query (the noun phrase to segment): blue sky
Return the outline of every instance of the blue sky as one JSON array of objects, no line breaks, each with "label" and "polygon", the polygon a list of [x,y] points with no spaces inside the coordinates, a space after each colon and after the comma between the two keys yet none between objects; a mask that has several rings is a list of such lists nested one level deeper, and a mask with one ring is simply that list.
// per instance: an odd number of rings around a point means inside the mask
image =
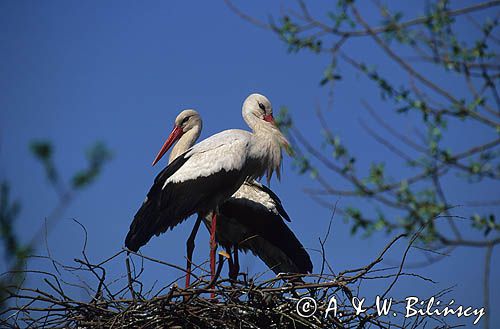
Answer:
[{"label": "blue sky", "polygon": [[[274,107],[287,106],[299,128],[315,144],[322,142],[315,113],[316,106],[326,107],[327,90],[318,85],[329,59],[307,53],[287,54],[286,47],[275,35],[244,22],[230,11],[223,2],[155,1],[148,2],[2,1],[0,5],[0,158],[0,178],[11,182],[13,195],[21,200],[23,208],[17,228],[24,239],[29,239],[44,222],[44,218],[57,202],[57,197],[48,185],[41,167],[29,152],[28,145],[34,139],[48,139],[54,142],[56,162],[65,178],[85,165],[84,150],[96,140],[104,141],[115,155],[97,182],[78,195],[48,239],[53,256],[66,263],[79,256],[83,240],[81,229],[70,218],[77,218],[88,230],[88,255],[97,262],[120,250],[131,220],[160,168],[149,165],[171,129],[173,120],[179,111],[186,108],[197,108],[204,120],[203,138],[228,128],[246,128],[240,114],[242,102],[249,93],[258,92],[268,96]],[[359,100],[366,99],[391,123],[409,132],[415,125],[415,116],[394,116],[386,103],[380,102],[378,90],[348,67],[340,67],[345,77],[334,93],[334,109],[327,112],[329,123],[346,144],[360,155],[359,162],[384,161],[393,176],[398,177],[408,172],[398,159],[375,143],[360,127],[359,119],[370,121]],[[417,287],[413,280],[403,279],[397,289],[399,296],[429,295],[446,287],[455,286],[451,296],[464,305],[482,306],[482,288],[478,283],[484,260],[484,251],[459,248],[448,258],[431,267],[414,270],[438,281],[436,285],[423,284]],[[291,227],[307,248],[319,248],[318,239],[324,235],[331,211],[320,207],[303,193],[303,188],[316,185],[306,176],[299,176],[292,167],[290,158],[285,158],[283,182],[272,181],[272,187],[281,198],[292,219]],[[379,235],[369,239],[351,235],[341,216],[335,216],[332,234],[327,245],[328,258],[336,271],[358,267],[372,260],[392,237]],[[178,264],[184,264],[185,241],[194,222],[192,218],[159,238],[154,238],[142,249],[145,254]],[[391,77],[404,81],[400,71],[385,60],[373,45],[355,41],[346,49],[356,54],[373,53],[373,61],[383,66]],[[465,133],[458,129],[450,135],[450,145],[467,149],[467,144],[490,139],[489,134],[474,126]],[[492,185],[455,189],[451,179],[451,199],[458,203],[474,195],[500,196]],[[281,5],[258,1],[251,4],[239,4],[250,13],[265,20],[269,14],[279,14]],[[155,280],[173,280],[175,274],[147,263],[144,281],[150,284]],[[195,254],[199,262],[208,257],[207,233],[200,229]],[[265,270],[260,261],[248,255],[242,258],[242,268],[254,273]],[[492,265],[492,292],[497,288],[500,271],[498,254],[494,254]],[[406,241],[385,259],[386,264],[395,264]],[[124,272],[123,262],[115,262],[109,270],[116,276]],[[406,10],[421,12],[416,2],[408,2]],[[320,256],[311,250],[314,264],[319,268]],[[497,310],[500,303],[497,295],[492,294],[492,304]],[[445,86],[461,88],[448,80]],[[500,316],[492,314],[497,324]],[[430,75],[439,79],[439,72]],[[377,290],[367,290],[368,296]],[[340,203],[352,201],[341,198]],[[414,259],[420,259],[417,251]]]}]

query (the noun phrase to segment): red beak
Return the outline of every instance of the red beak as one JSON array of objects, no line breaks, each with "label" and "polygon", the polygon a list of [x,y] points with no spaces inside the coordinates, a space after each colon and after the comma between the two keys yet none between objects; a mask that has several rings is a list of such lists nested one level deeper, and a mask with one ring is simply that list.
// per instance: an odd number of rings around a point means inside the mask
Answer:
[{"label": "red beak", "polygon": [[272,114],[267,114],[269,115],[265,115],[263,119],[266,121],[271,123],[276,126],[276,123],[275,122]]},{"label": "red beak", "polygon": [[174,126],[174,127],[164,144],[158,153],[152,164],[153,167],[163,156],[176,141],[182,136],[183,132],[182,128],[178,126]]}]

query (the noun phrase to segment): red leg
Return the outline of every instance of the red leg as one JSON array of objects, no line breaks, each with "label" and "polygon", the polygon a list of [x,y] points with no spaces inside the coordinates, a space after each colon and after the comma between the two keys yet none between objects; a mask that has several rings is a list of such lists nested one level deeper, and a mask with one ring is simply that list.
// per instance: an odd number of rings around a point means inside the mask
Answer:
[{"label": "red leg", "polygon": [[217,218],[216,213],[214,210],[212,217],[211,227],[210,238],[210,261],[211,279],[213,279],[215,275],[215,266],[216,250],[217,246],[215,241],[216,227],[216,222]]}]

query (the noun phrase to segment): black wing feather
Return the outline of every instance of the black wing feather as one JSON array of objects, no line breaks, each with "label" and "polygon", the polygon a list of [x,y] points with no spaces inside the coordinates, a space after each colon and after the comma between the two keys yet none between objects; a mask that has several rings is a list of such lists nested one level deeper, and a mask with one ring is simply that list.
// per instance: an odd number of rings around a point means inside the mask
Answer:
[{"label": "black wing feather", "polygon": [[255,184],[253,185],[259,188],[259,189],[268,194],[275,203],[277,209],[279,214],[286,220],[291,223],[291,220],[289,216],[283,207],[280,199],[271,189],[266,186],[262,184]]},{"label": "black wing feather", "polygon": [[225,217],[218,222],[217,230],[223,232],[225,223],[229,226],[238,226],[241,231],[239,239],[241,239],[239,247],[245,250],[250,250],[265,262],[267,266],[277,274],[282,272],[289,273],[308,273],[312,272],[313,266],[309,255],[301,243],[279,215],[275,214],[259,203],[253,202],[247,199],[243,202],[236,199],[230,199],[220,206],[219,210],[221,215]]},{"label": "black wing feather", "polygon": [[157,176],[152,187],[148,193],[147,198],[135,215],[125,240],[126,247],[132,251],[136,251],[150,240],[153,235],[158,235],[175,226],[196,212],[205,212],[213,209],[221,199],[225,199],[232,195],[241,184],[243,179],[238,171],[222,171],[211,175],[177,183],[170,183],[163,188],[165,181],[177,171],[189,158],[184,154],[178,157]]}]

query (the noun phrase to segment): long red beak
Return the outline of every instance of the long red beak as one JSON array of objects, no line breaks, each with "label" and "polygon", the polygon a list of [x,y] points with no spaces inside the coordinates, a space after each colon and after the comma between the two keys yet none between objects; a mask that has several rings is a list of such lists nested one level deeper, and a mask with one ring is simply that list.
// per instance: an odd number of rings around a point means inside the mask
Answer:
[{"label": "long red beak", "polygon": [[265,115],[263,119],[266,121],[271,123],[276,126],[276,123],[275,122],[272,114],[267,114],[269,115]]},{"label": "long red beak", "polygon": [[176,141],[182,136],[183,132],[182,128],[178,126],[174,126],[174,127],[167,139],[158,153],[152,164],[153,167],[163,156]]}]

